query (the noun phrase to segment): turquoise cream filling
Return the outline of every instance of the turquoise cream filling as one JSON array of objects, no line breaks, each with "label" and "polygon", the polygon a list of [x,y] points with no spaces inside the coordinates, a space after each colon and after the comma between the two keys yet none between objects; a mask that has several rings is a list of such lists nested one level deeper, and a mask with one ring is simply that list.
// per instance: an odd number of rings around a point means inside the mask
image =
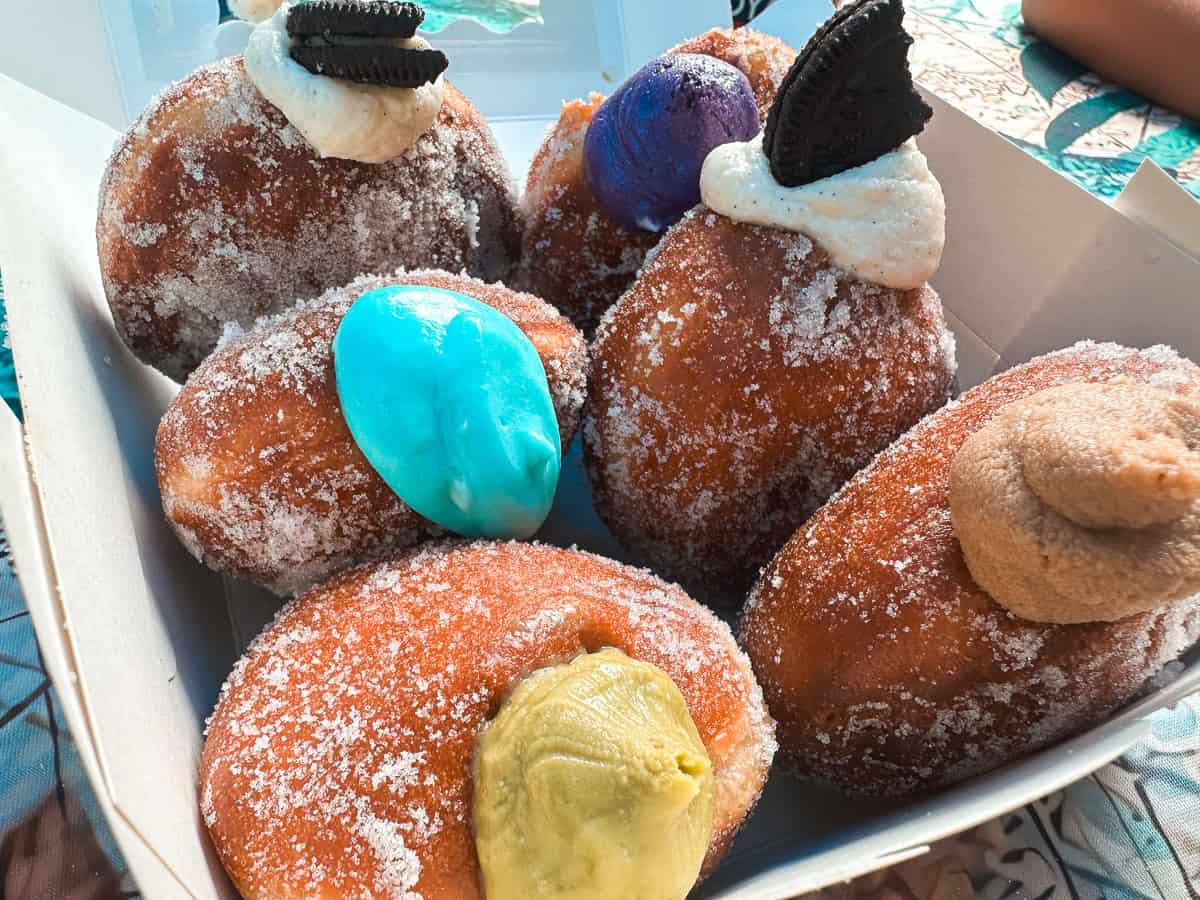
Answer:
[{"label": "turquoise cream filling", "polygon": [[421,515],[451,531],[469,537],[528,538],[541,526],[553,502],[561,465],[561,439],[544,367],[530,339],[504,314],[462,293],[422,286],[391,286],[366,293],[349,308],[333,340],[337,392],[350,432],[370,464],[401,499]]}]

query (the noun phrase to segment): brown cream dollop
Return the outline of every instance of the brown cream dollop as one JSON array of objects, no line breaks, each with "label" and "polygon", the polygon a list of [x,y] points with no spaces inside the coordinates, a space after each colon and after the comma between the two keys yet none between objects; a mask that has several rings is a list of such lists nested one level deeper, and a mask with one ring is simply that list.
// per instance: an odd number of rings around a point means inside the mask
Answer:
[{"label": "brown cream dollop", "polygon": [[972,577],[997,602],[1024,619],[1054,623],[1112,621],[1200,594],[1200,403],[1150,386],[1121,382],[1102,384],[1070,384],[1044,390],[1007,406],[961,447],[951,466],[950,503],[953,525]]}]

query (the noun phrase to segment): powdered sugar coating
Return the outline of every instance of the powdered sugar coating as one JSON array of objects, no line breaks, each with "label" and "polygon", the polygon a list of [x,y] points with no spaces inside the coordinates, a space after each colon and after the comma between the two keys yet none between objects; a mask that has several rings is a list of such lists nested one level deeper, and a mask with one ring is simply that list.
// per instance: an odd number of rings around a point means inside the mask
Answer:
[{"label": "powdered sugar coating", "polygon": [[366,291],[391,284],[424,284],[468,294],[508,315],[529,337],[544,364],[565,449],[576,431],[585,394],[588,355],[581,335],[554,309],[537,298],[466,277],[428,270],[384,276],[365,276],[261,322],[249,333],[230,327],[221,346],[193,374],[160,422],[156,445],[156,463],[164,510],[176,533],[193,554],[216,569],[249,578],[283,595],[299,592],[353,564],[376,558],[442,532],[400,500],[367,462],[348,431],[337,396],[331,345],[337,327],[349,306]]},{"label": "powdered sugar coating", "polygon": [[588,464],[599,512],[618,538],[647,561],[706,600],[723,593],[740,599],[764,565],[798,526],[872,456],[949,397],[955,370],[953,339],[945,326],[940,302],[932,290],[896,291],[861,281],[832,266],[823,250],[799,233],[731,221],[700,206],[667,233],[632,288],[602,319],[593,349],[593,377],[584,428]]},{"label": "powdered sugar coating", "polygon": [[204,66],[157,97],[117,145],[101,186],[97,233],[103,281],[118,331],[139,357],[181,381],[213,347],[227,321],[249,326],[258,316],[287,308],[296,299],[345,283],[360,273],[429,266],[494,279],[507,277],[519,251],[519,225],[514,184],[483,116],[450,83],[436,123],[399,159],[376,165],[319,157],[276,108],[266,101],[246,76],[240,56]]},{"label": "powdered sugar coating", "polygon": [[[527,223],[516,284],[560,307],[585,334],[590,336],[604,311],[630,286],[647,253],[660,239],[659,233],[626,229],[600,210],[583,171],[583,142],[594,113],[605,97],[593,92],[588,99],[565,102],[558,121],[549,131],[532,164],[521,203]],[[795,50],[776,38],[747,28],[713,29],[667,51],[713,56],[738,68],[750,79],[760,116],[764,120],[780,83],[795,59]]]},{"label": "powdered sugar coating", "polygon": [[948,499],[950,462],[962,443],[1008,403],[1056,384],[1128,377],[1185,394],[1200,395],[1200,369],[1163,346],[1140,351],[1085,342],[1000,374],[921,422],[852,480],[786,544],[753,591],[740,633],[780,724],[781,742],[802,771],[860,793],[899,793],[956,782],[1064,738],[1100,720],[1136,695],[1150,678],[1200,638],[1200,597],[1112,623],[1053,625],[1021,620],[994,602],[970,577],[951,523]]},{"label": "powdered sugar coating", "polygon": [[482,897],[471,827],[471,765],[476,738],[518,680],[533,670],[611,645],[659,667],[678,685],[713,763],[716,791],[715,828],[704,870],[712,870],[762,788],[776,744],[759,688],[726,626],[685,595],[651,575],[589,554],[525,543],[430,545],[400,559],[354,570],[288,605],[240,659],[224,688],[209,726],[201,767],[200,796],[203,816],[223,862],[244,896],[377,896],[429,900]]}]

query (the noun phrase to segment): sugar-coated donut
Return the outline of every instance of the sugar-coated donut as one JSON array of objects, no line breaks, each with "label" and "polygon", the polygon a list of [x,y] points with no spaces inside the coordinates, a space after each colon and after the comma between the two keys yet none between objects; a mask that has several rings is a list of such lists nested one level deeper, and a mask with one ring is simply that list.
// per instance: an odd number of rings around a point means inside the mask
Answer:
[{"label": "sugar-coated donut", "polygon": [[952,462],[961,446],[1013,402],[1058,385],[1125,379],[1200,398],[1200,368],[1163,347],[1137,351],[1110,344],[1082,343],[999,374],[924,421],[876,459],[794,535],[765,572],[749,602],[740,633],[779,725],[781,745],[802,771],[857,793],[902,793],[956,782],[1069,736],[1098,721],[1135,696],[1152,677],[1200,637],[1200,596],[1116,621],[1064,625],[1033,622],[1010,613],[972,580],[952,523],[948,496]]},{"label": "sugar-coated donut", "polygon": [[97,234],[103,283],[118,331],[138,357],[180,381],[213,349],[227,321],[249,325],[259,316],[282,310],[296,299],[344,284],[361,273],[426,267],[465,272],[490,280],[506,278],[519,252],[519,226],[514,185],[486,121],[470,101],[447,82],[444,103],[436,121],[401,158],[377,165],[319,156],[248,78],[240,56],[205,66],[168,89],[153,102],[117,145],[101,187]]},{"label": "sugar-coated donut", "polygon": [[349,431],[338,398],[331,345],[345,311],[362,293],[391,284],[419,284],[462,292],[511,317],[531,341],[545,367],[564,448],[576,432],[585,392],[587,353],[582,337],[554,308],[532,296],[462,276],[430,271],[364,277],[271,319],[214,352],[190,378],[161,421],[156,439],[156,466],[164,510],[175,531],[192,553],[214,568],[255,581],[282,595],[298,592],[355,563],[373,559],[442,531],[402,502],[366,460]]},{"label": "sugar-coated donut", "polygon": [[587,459],[599,513],[618,538],[642,558],[707,601],[724,593],[738,600],[793,531],[872,456],[948,398],[955,369],[952,337],[946,329],[940,301],[932,289],[895,290],[860,280],[832,265],[823,249],[798,232],[736,222],[699,206],[668,232],[632,288],[605,316],[593,347],[593,375],[585,427]]},{"label": "sugar-coated donut", "polygon": [[703,871],[713,869],[762,790],[774,749],[772,725],[747,662],[726,626],[676,588],[643,571],[580,552],[518,542],[432,545],[394,561],[351,570],[290,604],[235,666],[209,723],[200,772],[201,811],[219,856],[246,900],[287,896],[481,898],[482,890],[472,828],[472,760],[478,735],[520,679],[537,669],[569,660],[582,652],[614,647],[665,672],[680,690],[713,765],[716,818]]},{"label": "sugar-coated donut", "polygon": [[[548,134],[533,161],[522,202],[526,223],[517,285],[561,308],[585,334],[591,335],[604,311],[630,286],[648,251],[658,242],[661,234],[624,228],[600,209],[583,173],[583,138],[604,96],[593,92],[588,99],[565,102],[558,121]],[[778,88],[797,52],[779,39],[750,29],[713,29],[679,45],[668,52],[701,54],[717,58],[741,70],[749,80],[763,120]]]},{"label": "sugar-coated donut", "polygon": [[605,96],[594,92],[586,99],[568,100],[532,162],[521,204],[526,223],[520,264],[514,280],[521,288],[547,298],[589,336],[604,311],[628,288],[648,252],[662,237],[656,233],[625,228],[600,210],[583,173],[583,148],[586,131]]}]

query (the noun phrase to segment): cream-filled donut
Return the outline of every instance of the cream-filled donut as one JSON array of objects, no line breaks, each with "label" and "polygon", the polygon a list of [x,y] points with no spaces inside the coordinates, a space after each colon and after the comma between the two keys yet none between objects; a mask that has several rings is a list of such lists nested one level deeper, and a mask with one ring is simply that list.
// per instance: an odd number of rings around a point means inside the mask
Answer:
[{"label": "cream-filled donut", "polygon": [[[940,261],[946,227],[942,191],[913,139],[931,113],[912,85],[905,54],[909,42],[899,0],[874,1],[845,7],[821,29],[797,59],[775,100],[762,133],[747,141],[726,143],[709,152],[700,174],[700,204],[665,234],[627,292],[608,310],[597,329],[585,427],[586,455],[599,514],[623,545],[705,601],[740,604],[763,567],[800,524],[873,456],[950,397],[957,366],[940,299],[926,282]],[[888,49],[864,69],[851,61],[876,46]]]},{"label": "cream-filled donut", "polygon": [[1200,639],[1200,558],[1197,554],[1194,440],[1200,369],[1163,346],[1141,350],[1085,342],[998,374],[926,419],[893,444],[793,535],[763,574],[750,599],[740,633],[779,725],[782,748],[801,771],[856,793],[897,794],[951,784],[1054,743],[1098,722],[1142,691],[1148,681]]},{"label": "cream-filled donut", "polygon": [[[640,108],[627,104],[633,115],[608,118],[601,111],[607,100],[599,93],[567,102],[532,162],[522,202],[526,222],[521,263],[515,276],[520,286],[556,305],[590,338],[604,312],[630,287],[647,254],[662,237],[662,211],[648,230],[614,217],[598,196],[622,206],[634,205],[628,179],[615,178],[611,168],[589,174],[586,164],[588,141],[641,148],[639,157],[625,160],[642,194],[668,195],[697,190],[697,171],[682,179],[663,174],[675,168],[704,141],[703,132],[720,134],[722,140],[737,140],[731,132],[735,120],[761,123],[795,56],[795,50],[775,37],[747,28],[710,30],[669,50],[662,60],[680,56],[709,58],[716,76],[709,89],[725,102],[698,104],[694,95],[705,96],[700,77],[674,83],[636,74],[622,88],[628,94],[641,97]],[[604,136],[593,133],[593,123],[599,113]],[[740,93],[736,90],[739,77],[721,79],[722,69],[727,76],[745,76]],[[683,132],[674,136],[661,133],[670,130]]]},{"label": "cream-filled donut", "polygon": [[[255,28],[245,54],[202,67],[155,98],[117,146],[101,186],[97,235],[103,283],[118,332],[141,359],[181,382],[214,347],[227,322],[243,325],[366,273],[430,267],[496,280],[507,277],[518,255],[520,230],[515,187],[487,122],[472,103],[438,73],[446,58],[415,37],[387,37],[415,30],[419,11],[373,19],[375,3],[286,3]],[[347,6],[353,16],[367,16],[361,30],[382,29],[379,38],[346,37],[347,45],[308,46],[286,29],[300,12],[312,19],[328,7]],[[410,78],[411,85],[360,82],[353,54],[398,53],[396,67],[370,76],[386,80]],[[345,77],[309,71],[291,56],[298,51],[329,54]],[[320,29],[319,17],[300,30]],[[400,10],[412,4],[383,4]]]},{"label": "cream-filled donut", "polygon": [[[544,370],[548,406],[564,448],[575,434],[585,394],[587,355],[582,336],[556,310],[537,298],[463,276],[430,270],[360,278],[231,338],[199,367],[165,413],[157,431],[155,454],[159,486],[167,519],[190,552],[217,570],[249,579],[283,595],[300,592],[350,566],[380,557],[442,533],[442,527],[406,503],[376,468],[381,460],[368,458],[348,423],[335,362],[335,340],[349,311],[365,294],[397,287],[422,286],[475,299],[509,320]],[[460,438],[473,447],[478,435],[453,428],[454,398],[442,396],[441,385],[490,393],[490,406],[470,416],[477,429],[498,410],[504,420],[503,385],[449,385],[442,379],[424,382],[411,377],[364,387],[369,397],[387,392],[420,394],[433,413],[449,405],[447,425],[418,427],[429,455],[452,466],[459,458],[451,444]],[[362,369],[382,368],[382,360],[369,357],[354,362]],[[407,457],[420,448],[381,448]],[[505,460],[499,456],[482,464],[496,470]],[[509,399],[524,407],[527,398],[519,394]],[[390,352],[404,354],[405,346],[389,348]]]},{"label": "cream-filled donut", "polygon": [[[344,574],[290,604],[237,663],[208,726],[199,783],[202,815],[221,859],[242,896],[419,896],[427,900],[478,898],[497,900],[643,896],[682,900],[697,874],[714,868],[763,787],[774,748],[772,725],[747,662],[724,624],[678,589],[649,574],[588,554],[525,543],[441,545]],[[495,814],[542,846],[554,845],[554,834],[576,835],[553,855],[496,840]],[[533,881],[503,860],[520,860],[547,878]],[[685,845],[679,866],[654,856]],[[557,792],[539,805],[534,785]],[[598,874],[615,872],[622,882],[596,881]],[[628,859],[597,859],[624,851]],[[645,843],[629,839],[639,828]]]},{"label": "cream-filled donut", "polygon": [[[411,88],[401,88],[388,84],[363,83],[312,73],[288,55],[293,38],[288,32],[286,12],[277,12],[251,34],[243,57],[247,75],[266,99],[279,109],[321,157],[335,157],[369,163],[381,163],[401,157],[435,122],[446,93],[443,77]],[[405,49],[429,51],[429,43],[416,35],[396,40],[395,46]]]}]

